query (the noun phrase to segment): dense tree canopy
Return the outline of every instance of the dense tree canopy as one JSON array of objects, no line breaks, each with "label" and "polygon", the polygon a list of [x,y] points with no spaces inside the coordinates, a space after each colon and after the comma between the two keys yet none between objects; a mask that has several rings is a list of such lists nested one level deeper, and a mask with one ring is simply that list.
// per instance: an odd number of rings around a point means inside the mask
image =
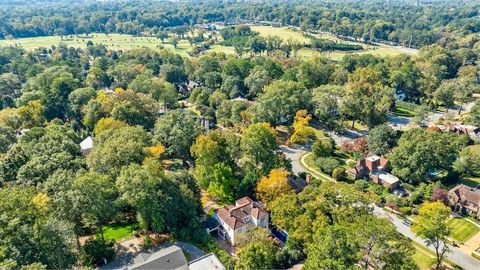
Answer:
[{"label": "dense tree canopy", "polygon": [[469,138],[450,133],[442,133],[434,131],[430,131],[421,129],[413,129],[402,134],[398,142],[398,146],[393,149],[389,157],[393,167],[393,173],[398,176],[403,180],[412,183],[417,183],[431,179],[442,179],[448,176],[452,171],[452,165],[458,156],[459,151],[464,147]]}]

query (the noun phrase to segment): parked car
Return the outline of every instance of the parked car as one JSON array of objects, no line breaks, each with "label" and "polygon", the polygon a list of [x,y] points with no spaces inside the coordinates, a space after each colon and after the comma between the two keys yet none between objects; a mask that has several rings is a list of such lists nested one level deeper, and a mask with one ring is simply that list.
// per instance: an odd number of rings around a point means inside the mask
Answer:
[{"label": "parked car", "polygon": [[403,219],[402,222],[404,224],[410,227],[411,226],[414,224],[409,220],[407,219]]}]

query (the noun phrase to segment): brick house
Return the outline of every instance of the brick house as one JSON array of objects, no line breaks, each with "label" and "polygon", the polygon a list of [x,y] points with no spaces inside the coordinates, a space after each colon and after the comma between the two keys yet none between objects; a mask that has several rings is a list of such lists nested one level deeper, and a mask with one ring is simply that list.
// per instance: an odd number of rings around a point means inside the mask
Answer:
[{"label": "brick house", "polygon": [[220,236],[229,241],[233,245],[235,245],[242,234],[255,227],[268,227],[269,221],[269,215],[262,202],[256,202],[246,196],[236,201],[234,205],[227,205],[214,211],[213,217],[219,224],[218,232]]},{"label": "brick house", "polygon": [[476,188],[472,188],[461,184],[456,186],[448,191],[448,200],[451,205],[454,209],[454,211],[459,212],[464,211],[469,214],[475,215],[477,219],[480,219],[480,189]]},{"label": "brick house", "polygon": [[397,177],[389,173],[389,161],[383,157],[375,155],[369,155],[367,158],[359,160],[354,168],[348,169],[347,173],[355,179],[366,178],[370,179],[374,182],[390,189],[391,190],[395,190],[400,186],[401,182]]}]

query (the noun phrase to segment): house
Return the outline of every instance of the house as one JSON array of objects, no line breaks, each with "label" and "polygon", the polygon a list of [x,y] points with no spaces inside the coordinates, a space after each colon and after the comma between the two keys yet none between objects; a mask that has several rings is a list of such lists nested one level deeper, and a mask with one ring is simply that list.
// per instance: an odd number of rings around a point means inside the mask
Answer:
[{"label": "house", "polygon": [[189,269],[192,270],[223,270],[227,269],[224,266],[215,254],[211,253],[209,253],[197,259],[193,260],[189,263]]},{"label": "house", "polygon": [[450,132],[458,134],[464,134],[469,135],[470,138],[474,140],[476,139],[480,139],[480,127],[475,126],[471,125],[466,125],[455,123],[450,123],[452,124],[444,125],[434,125],[429,128],[436,127],[441,131],[444,132]]},{"label": "house", "polygon": [[269,215],[265,207],[262,202],[256,202],[246,196],[236,201],[234,205],[227,205],[214,211],[213,218],[218,222],[219,226],[213,230],[209,230],[210,232],[216,229],[221,237],[227,240],[233,245],[237,243],[241,234],[242,234],[255,227],[268,227],[269,221]]},{"label": "house", "polygon": [[85,156],[89,154],[92,151],[93,147],[93,140],[91,136],[90,136],[86,138],[80,143],[81,152],[83,156]]},{"label": "house", "polygon": [[179,87],[179,93],[183,96],[188,96],[191,92],[191,91],[197,87],[201,86],[200,84],[194,81],[190,80],[185,84],[185,83],[180,84]]},{"label": "house", "polygon": [[454,211],[464,211],[469,214],[475,215],[477,219],[480,219],[480,188],[472,188],[461,184],[456,186],[448,191],[448,200],[451,205],[454,209]]},{"label": "house", "polygon": [[383,157],[375,155],[368,155],[367,158],[359,160],[354,168],[348,169],[347,173],[355,179],[365,178],[369,178],[374,182],[390,189],[391,190],[395,190],[400,187],[401,181],[395,176],[389,173],[389,161]]},{"label": "house", "polygon": [[137,269],[139,270],[150,269],[161,269],[184,270],[189,270],[188,263],[184,254],[181,248],[174,245],[169,247],[162,249],[160,251],[152,253],[140,253],[135,259],[135,264],[129,267],[124,268],[126,269],[131,270]]}]

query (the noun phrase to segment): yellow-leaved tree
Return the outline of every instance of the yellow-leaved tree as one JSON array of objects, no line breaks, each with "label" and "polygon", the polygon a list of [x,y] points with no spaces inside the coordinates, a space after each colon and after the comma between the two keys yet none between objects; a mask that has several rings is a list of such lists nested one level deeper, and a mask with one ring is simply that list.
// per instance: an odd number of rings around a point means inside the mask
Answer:
[{"label": "yellow-leaved tree", "polygon": [[165,152],[166,148],[161,144],[159,144],[152,146],[146,148],[151,156],[157,159],[161,159],[160,158]]},{"label": "yellow-leaved tree", "polygon": [[270,170],[269,176],[263,176],[257,184],[256,188],[257,196],[266,204],[281,196],[292,193],[294,191],[291,187],[288,182],[288,177],[290,173],[286,169],[280,168]]},{"label": "yellow-leaved tree", "polygon": [[290,143],[295,144],[302,144],[315,139],[315,133],[312,127],[309,126],[309,122],[312,118],[313,117],[309,114],[308,114],[307,110],[299,110],[296,114],[294,118],[294,120],[293,127],[294,131],[290,138]]},{"label": "yellow-leaved tree", "polygon": [[96,124],[94,129],[94,133],[97,137],[98,136],[103,132],[110,129],[117,129],[128,126],[126,122],[107,117],[108,118],[101,118]]}]

